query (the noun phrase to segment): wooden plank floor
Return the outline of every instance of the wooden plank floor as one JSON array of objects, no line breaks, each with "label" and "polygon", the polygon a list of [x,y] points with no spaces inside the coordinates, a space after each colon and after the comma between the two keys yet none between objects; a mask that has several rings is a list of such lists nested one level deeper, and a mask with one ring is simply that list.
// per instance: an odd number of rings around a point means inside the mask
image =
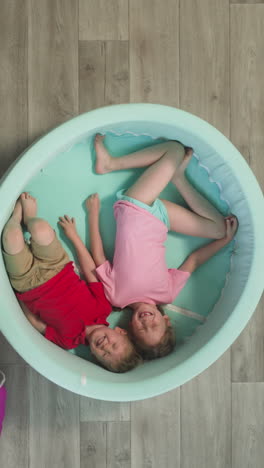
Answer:
[{"label": "wooden plank floor", "polygon": [[[43,133],[80,113],[105,105],[132,102],[153,102],[182,108],[199,116],[213,124],[237,146],[251,167],[263,190],[264,184],[264,166],[262,152],[264,141],[264,93],[264,0],[44,0],[1,0],[0,31],[0,104],[0,175],[4,172],[22,151]],[[211,367],[187,384],[164,395],[140,402],[120,403],[103,402],[77,396],[51,383],[30,368],[0,334],[0,368],[6,373],[8,394],[7,411],[3,434],[0,440],[0,466],[7,468],[87,468],[262,468],[264,455],[263,443],[264,393],[264,302],[262,298],[249,324],[230,349]]]}]

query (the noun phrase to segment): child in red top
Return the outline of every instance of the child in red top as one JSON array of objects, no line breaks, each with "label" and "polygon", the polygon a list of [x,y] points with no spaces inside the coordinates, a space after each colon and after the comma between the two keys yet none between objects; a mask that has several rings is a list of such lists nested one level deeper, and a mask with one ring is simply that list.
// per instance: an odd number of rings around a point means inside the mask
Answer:
[{"label": "child in red top", "polygon": [[[126,331],[118,327],[114,329],[108,328],[107,316],[111,313],[112,308],[105,296],[102,284],[97,279],[95,272],[95,265],[88,251],[82,242],[76,231],[74,219],[70,219],[66,216],[60,219],[60,223],[69,239],[73,240],[81,267],[86,281],[81,280],[78,275],[74,272],[73,265],[48,222],[37,217],[37,204],[35,199],[25,192],[20,197],[16,204],[12,215],[5,227],[3,233],[3,254],[10,280],[12,285],[16,291],[17,298],[22,302],[22,307],[30,323],[48,339],[63,348],[68,349],[74,348],[81,344],[89,344],[92,352],[103,365],[114,372],[123,372],[130,369],[141,361],[129,339]],[[31,235],[31,243],[30,247],[25,243],[21,226],[22,219]]]}]

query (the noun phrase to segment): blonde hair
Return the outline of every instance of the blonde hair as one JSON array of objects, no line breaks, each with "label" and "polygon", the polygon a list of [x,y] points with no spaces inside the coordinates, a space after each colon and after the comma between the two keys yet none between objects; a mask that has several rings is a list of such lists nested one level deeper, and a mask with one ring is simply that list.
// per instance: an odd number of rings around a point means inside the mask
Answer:
[{"label": "blonde hair", "polygon": [[166,328],[165,332],[160,341],[157,345],[151,347],[141,343],[137,338],[133,336],[133,340],[135,344],[136,348],[142,357],[142,358],[146,360],[150,360],[168,355],[174,349],[176,341],[175,334],[173,329],[170,325]]},{"label": "blonde hair", "polygon": [[134,346],[131,352],[123,359],[119,360],[117,364],[111,365],[107,365],[108,369],[112,371],[113,372],[119,373],[123,373],[133,369],[134,368],[143,363],[143,361],[142,357],[138,352]]},{"label": "blonde hair", "polygon": [[[174,330],[171,325],[168,325],[160,341],[157,345],[153,346],[146,345],[141,343],[138,337],[134,336],[132,328],[131,331],[131,337],[138,351],[144,360],[150,360],[168,355],[174,348],[176,343],[176,339]],[[156,305],[157,308],[164,317],[165,314],[162,305]]]},{"label": "blonde hair", "polygon": [[116,362],[110,363],[106,363],[103,359],[102,361],[97,358],[97,359],[103,366],[104,367],[113,372],[118,373],[124,373],[134,368],[143,363],[143,361],[142,357],[137,350],[132,342],[130,342],[131,347],[124,357],[123,357]]}]

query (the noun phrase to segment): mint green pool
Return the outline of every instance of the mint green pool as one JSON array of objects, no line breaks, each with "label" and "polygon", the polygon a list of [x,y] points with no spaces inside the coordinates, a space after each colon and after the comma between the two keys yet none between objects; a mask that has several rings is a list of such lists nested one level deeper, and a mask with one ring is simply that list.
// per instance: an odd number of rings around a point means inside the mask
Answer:
[{"label": "mint green pool", "polygon": [[[167,357],[149,362],[125,374],[113,374],[95,364],[91,358],[88,347],[81,347],[71,352],[66,352],[48,341],[35,331],[23,315],[9,282],[1,256],[0,263],[1,288],[0,295],[0,324],[3,334],[20,355],[35,369],[53,382],[79,394],[103,400],[126,401],[142,399],[157,395],[183,384],[208,367],[230,346],[243,329],[254,311],[263,290],[262,267],[264,259],[264,207],[263,196],[256,179],[249,167],[235,147],[216,129],[204,121],[192,115],[174,108],[151,104],[128,104],[101,108],[71,120],[52,131],[26,150],[2,181],[0,189],[1,208],[0,219],[1,232],[11,212],[15,201],[23,190],[28,190],[38,198],[39,215],[46,218],[55,228],[71,258],[75,260],[74,256],[57,225],[58,216],[66,213],[76,218],[78,228],[83,238],[87,237],[84,201],[88,195],[96,191],[101,195],[101,224],[106,253],[111,260],[113,254],[115,230],[112,208],[117,190],[129,186],[143,169],[124,171],[103,175],[94,174],[94,164],[93,138],[96,132],[106,133],[106,145],[113,155],[118,156],[155,143],[160,136],[181,141],[194,149],[195,154],[187,170],[187,176],[193,185],[210,199],[224,215],[231,212],[237,215],[240,225],[236,238],[213,258],[194,273],[173,304],[166,307],[176,329],[178,341],[175,351]],[[166,245],[168,267],[177,267],[189,253],[211,240],[170,233]],[[113,311],[110,317],[110,325],[126,324],[129,318],[128,311],[119,312]],[[187,206],[173,186],[168,186],[163,193],[163,197]]]}]

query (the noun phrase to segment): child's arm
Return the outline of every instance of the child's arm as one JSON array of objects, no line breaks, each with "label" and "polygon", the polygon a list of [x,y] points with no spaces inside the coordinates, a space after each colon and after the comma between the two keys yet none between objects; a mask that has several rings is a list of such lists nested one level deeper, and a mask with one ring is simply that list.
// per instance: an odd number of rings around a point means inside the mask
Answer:
[{"label": "child's arm", "polygon": [[232,218],[232,220],[227,219],[225,220],[226,224],[226,235],[221,239],[216,240],[203,247],[202,247],[191,253],[191,254],[185,261],[178,269],[184,271],[190,272],[191,273],[217,253],[221,249],[230,242],[233,238],[237,230],[238,223],[236,218]]},{"label": "child's arm", "polygon": [[91,256],[89,252],[79,236],[77,232],[76,226],[74,218],[69,218],[66,214],[64,217],[60,217],[59,223],[64,230],[66,236],[70,239],[73,244],[75,248],[80,266],[85,278],[87,282],[99,282],[95,272],[96,265]]},{"label": "child's arm", "polygon": [[44,335],[46,330],[47,325],[39,318],[29,310],[25,304],[23,302],[19,301],[20,303],[20,305],[25,315],[33,327],[42,334]]},{"label": "child's arm", "polygon": [[90,196],[86,201],[86,205],[88,213],[89,219],[89,224],[90,242],[92,255],[96,266],[97,267],[104,263],[106,259],[103,247],[103,245],[100,233],[99,224],[100,201],[97,193]]}]

